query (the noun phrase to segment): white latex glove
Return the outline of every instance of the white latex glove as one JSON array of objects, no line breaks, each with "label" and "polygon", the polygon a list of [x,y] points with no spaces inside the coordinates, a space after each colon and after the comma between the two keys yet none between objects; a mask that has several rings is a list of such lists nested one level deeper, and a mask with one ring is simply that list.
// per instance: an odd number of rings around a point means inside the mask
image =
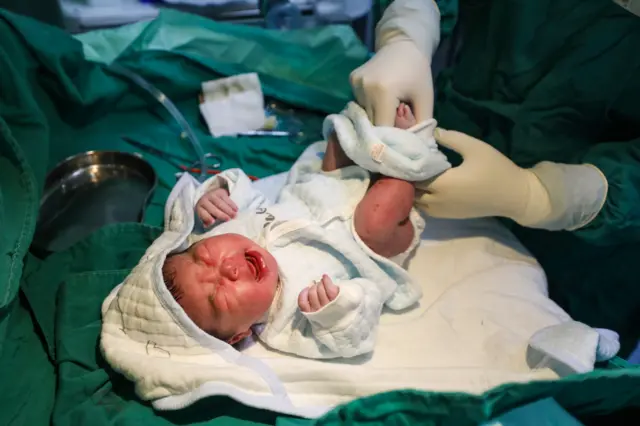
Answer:
[{"label": "white latex glove", "polygon": [[531,169],[523,169],[487,143],[459,132],[437,129],[435,133],[436,140],[442,145],[459,153],[463,158],[463,163],[459,166],[448,170],[432,180],[417,184],[417,206],[432,216],[458,219],[496,216],[510,218],[523,226],[553,230],[570,230],[583,227],[596,217],[606,200],[607,182],[603,174],[593,165],[570,165],[547,162],[540,163]]},{"label": "white latex glove", "polygon": [[440,14],[435,2],[422,0],[395,0],[386,10],[376,28],[376,55],[370,60],[351,74],[350,80],[356,100],[366,110],[369,117],[376,126],[393,126],[397,107],[401,102],[409,103],[418,122],[429,120],[433,115],[433,86],[431,70],[431,59],[439,43],[440,35]]},{"label": "white latex glove", "polygon": [[411,41],[401,40],[381,48],[372,59],[351,73],[350,80],[353,91],[357,101],[366,111],[368,116],[376,126],[393,126],[396,115],[396,109],[402,101],[410,105],[418,123],[432,118],[434,98],[430,59],[426,58]]}]

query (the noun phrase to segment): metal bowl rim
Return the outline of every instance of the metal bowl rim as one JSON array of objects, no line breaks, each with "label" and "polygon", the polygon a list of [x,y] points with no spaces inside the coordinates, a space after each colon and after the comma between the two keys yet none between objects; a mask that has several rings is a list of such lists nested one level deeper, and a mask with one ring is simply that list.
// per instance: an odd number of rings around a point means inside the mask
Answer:
[{"label": "metal bowl rim", "polygon": [[[93,155],[100,154],[112,155],[116,157],[124,157],[133,160],[143,167],[147,169],[146,172],[144,170],[140,170],[144,177],[148,179],[152,188],[155,188],[157,181],[157,176],[154,169],[151,164],[139,155],[127,152],[114,150],[91,150],[72,155],[65,158],[57,163],[46,176],[43,195],[48,192],[57,183],[64,180],[70,173],[59,172],[64,166],[76,160]],[[101,165],[101,163],[94,163],[94,165]],[[104,165],[111,163],[102,163]]]}]

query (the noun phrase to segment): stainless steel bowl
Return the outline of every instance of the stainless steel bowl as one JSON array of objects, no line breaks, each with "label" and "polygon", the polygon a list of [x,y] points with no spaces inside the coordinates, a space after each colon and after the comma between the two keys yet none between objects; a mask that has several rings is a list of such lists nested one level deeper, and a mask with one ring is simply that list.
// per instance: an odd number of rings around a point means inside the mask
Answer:
[{"label": "stainless steel bowl", "polygon": [[32,246],[36,251],[48,253],[64,250],[96,230],[108,224],[127,222],[138,222],[142,220],[146,206],[155,188],[157,181],[156,174],[151,165],[137,155],[116,151],[89,151],[63,160],[47,176],[41,201],[36,231]]}]

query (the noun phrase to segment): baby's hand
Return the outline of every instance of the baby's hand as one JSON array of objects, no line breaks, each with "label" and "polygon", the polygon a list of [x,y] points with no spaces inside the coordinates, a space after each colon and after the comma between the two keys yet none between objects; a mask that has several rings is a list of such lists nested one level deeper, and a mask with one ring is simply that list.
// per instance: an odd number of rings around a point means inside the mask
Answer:
[{"label": "baby's hand", "polygon": [[198,202],[196,206],[196,212],[205,226],[210,226],[217,220],[222,220],[227,221],[235,217],[238,209],[236,205],[231,199],[228,191],[224,188],[218,188],[203,195]]},{"label": "baby's hand", "polygon": [[298,299],[298,305],[301,311],[307,313],[316,312],[334,300],[339,295],[339,287],[335,285],[327,275],[323,275],[321,282],[314,282],[314,284],[300,292]]}]

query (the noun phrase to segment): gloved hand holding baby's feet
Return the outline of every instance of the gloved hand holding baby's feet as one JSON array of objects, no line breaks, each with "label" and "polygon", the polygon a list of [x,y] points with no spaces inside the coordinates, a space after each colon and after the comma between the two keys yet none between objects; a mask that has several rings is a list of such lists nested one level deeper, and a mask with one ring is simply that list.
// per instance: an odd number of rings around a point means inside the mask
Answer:
[{"label": "gloved hand holding baby's feet", "polygon": [[218,188],[208,192],[202,196],[196,205],[196,211],[203,224],[206,226],[210,226],[217,220],[221,220],[226,221],[230,220],[236,216],[238,209],[237,205],[231,200],[228,190],[224,188]]},{"label": "gloved hand holding baby's feet", "polygon": [[312,313],[317,311],[327,305],[337,297],[339,293],[339,287],[335,285],[327,275],[323,275],[321,281],[316,281],[310,286],[300,292],[298,299],[298,305],[301,311],[305,313]]}]

